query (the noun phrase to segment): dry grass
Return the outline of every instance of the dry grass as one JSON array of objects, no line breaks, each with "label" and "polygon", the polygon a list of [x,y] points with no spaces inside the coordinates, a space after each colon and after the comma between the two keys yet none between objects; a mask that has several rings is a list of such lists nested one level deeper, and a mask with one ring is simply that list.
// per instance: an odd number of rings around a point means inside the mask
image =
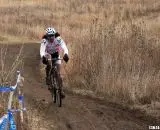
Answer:
[{"label": "dry grass", "polygon": [[60,1],[56,0],[24,0],[8,1],[0,0],[0,13],[1,17],[0,22],[1,34],[0,41],[11,36],[35,40],[39,40],[44,30],[47,26],[52,25],[62,34],[62,36],[68,44],[70,50],[70,54],[73,59],[66,68],[69,75],[68,80],[69,86],[82,88],[88,90],[92,90],[95,92],[125,103],[140,103],[145,104],[154,101],[159,101],[160,89],[160,84],[159,79],[160,75],[159,70],[160,70],[159,66],[160,60],[159,61],[160,51],[159,41],[160,27],[160,1],[158,0],[100,0],[90,0],[86,2],[85,0],[71,0],[67,1],[63,0]]}]

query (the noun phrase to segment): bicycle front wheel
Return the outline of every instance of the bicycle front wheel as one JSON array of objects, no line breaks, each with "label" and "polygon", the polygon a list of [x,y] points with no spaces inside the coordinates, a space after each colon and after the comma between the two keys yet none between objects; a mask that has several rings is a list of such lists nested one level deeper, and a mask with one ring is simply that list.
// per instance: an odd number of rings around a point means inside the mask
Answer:
[{"label": "bicycle front wheel", "polygon": [[61,90],[59,89],[57,89],[56,94],[56,101],[59,107],[63,106],[62,105],[62,99]]},{"label": "bicycle front wheel", "polygon": [[54,103],[56,103],[60,108],[62,105],[62,93],[60,79],[58,73],[57,75],[57,71],[54,71],[54,74],[53,72],[51,76],[52,88],[52,92],[51,90],[52,95],[52,99]]},{"label": "bicycle front wheel", "polygon": [[56,86],[57,86],[53,75],[51,75],[51,86],[50,93],[51,91],[52,100],[55,104],[56,102]]}]

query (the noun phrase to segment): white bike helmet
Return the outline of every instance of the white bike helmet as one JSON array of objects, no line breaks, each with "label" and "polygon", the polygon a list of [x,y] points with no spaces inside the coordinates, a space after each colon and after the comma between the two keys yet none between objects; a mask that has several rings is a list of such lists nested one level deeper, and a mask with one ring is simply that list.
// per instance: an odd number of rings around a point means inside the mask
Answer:
[{"label": "white bike helmet", "polygon": [[54,28],[50,27],[46,29],[46,34],[49,35],[54,35],[56,32]]}]

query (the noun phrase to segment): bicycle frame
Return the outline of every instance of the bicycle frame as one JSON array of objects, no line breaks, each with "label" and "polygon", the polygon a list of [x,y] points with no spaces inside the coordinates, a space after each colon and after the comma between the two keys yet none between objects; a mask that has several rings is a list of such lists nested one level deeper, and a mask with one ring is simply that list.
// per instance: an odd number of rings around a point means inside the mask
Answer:
[{"label": "bicycle frame", "polygon": [[[52,72],[53,76],[54,74],[54,79],[58,73],[57,71],[57,67],[55,63],[53,64],[51,61],[51,66],[50,77]],[[63,58],[54,58],[50,59],[47,59],[54,62],[55,61],[59,60],[63,60]]]},{"label": "bicycle frame", "polygon": [[61,58],[54,58],[49,60],[51,60],[51,69],[50,74],[51,78],[50,76],[51,80],[51,88],[52,100],[53,98],[54,103],[58,102],[58,106],[61,107],[62,103],[61,93],[62,89],[62,84],[59,77],[56,64],[53,62],[59,60],[64,60]]},{"label": "bicycle frame", "polygon": [[[23,105],[23,95],[19,95],[18,97],[19,105],[20,106],[22,107],[19,109],[11,109],[13,98],[14,93],[18,85],[19,82],[20,84],[20,80],[21,74],[20,76],[20,71],[17,71],[17,80],[15,85],[13,86],[1,86],[0,89],[1,92],[10,92],[8,104],[8,109],[6,114],[1,118],[0,119],[0,130],[8,130],[8,126],[9,128],[9,130],[16,130],[16,126],[13,116],[13,112],[17,112],[20,111],[22,115],[23,111],[25,111],[26,110]],[[19,94],[21,93],[20,91]]]}]

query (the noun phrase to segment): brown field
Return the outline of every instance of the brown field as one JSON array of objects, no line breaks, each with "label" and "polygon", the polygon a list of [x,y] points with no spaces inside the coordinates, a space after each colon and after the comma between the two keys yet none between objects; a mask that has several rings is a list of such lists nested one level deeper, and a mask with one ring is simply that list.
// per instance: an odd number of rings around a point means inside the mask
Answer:
[{"label": "brown field", "polygon": [[34,41],[39,42],[44,32],[45,28],[51,25],[55,27],[58,32],[62,35],[68,46],[71,59],[69,64],[65,67],[67,74],[66,80],[65,81],[70,88],[88,91],[91,91],[98,96],[102,96],[108,99],[112,99],[114,101],[129,104],[141,104],[139,105],[151,104],[160,101],[160,46],[159,42],[160,38],[160,0],[80,0],[60,0],[62,1],[54,0],[0,0],[0,42],[16,42],[23,41],[23,42]]}]

